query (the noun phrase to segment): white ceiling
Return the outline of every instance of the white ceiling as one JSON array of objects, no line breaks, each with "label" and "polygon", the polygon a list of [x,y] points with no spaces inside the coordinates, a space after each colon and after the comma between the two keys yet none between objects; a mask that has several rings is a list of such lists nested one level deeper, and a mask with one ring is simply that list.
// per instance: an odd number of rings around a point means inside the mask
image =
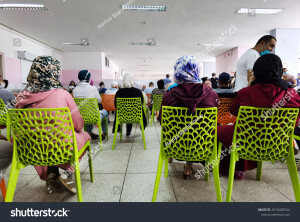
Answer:
[{"label": "white ceiling", "polygon": [[[205,47],[197,46],[197,43],[211,43],[217,40],[221,34],[232,25],[238,26],[238,31],[224,41],[222,46],[215,49],[201,61],[213,61],[214,57],[236,46],[253,46],[261,35],[268,34],[273,28],[300,28],[300,0],[294,0],[204,0],[131,0],[133,5],[165,5],[169,8],[167,12],[155,12],[125,11],[115,18],[111,15],[120,10],[122,5],[130,0],[36,0],[32,1],[16,0],[9,1],[4,0],[0,3],[42,3],[51,11],[33,11],[5,10],[0,11],[0,23],[5,25],[50,45],[62,51],[102,51],[124,70],[139,74],[152,75],[166,73],[172,73],[175,60],[185,54],[193,54],[203,51]],[[252,17],[245,15],[238,15],[234,13],[240,7],[259,8],[284,8],[285,10],[277,15],[259,15]],[[63,46],[61,42],[77,42],[84,37],[90,39],[90,47],[72,46]],[[158,45],[154,47],[142,46],[131,46],[129,42],[145,42],[149,38],[156,38]],[[113,19],[99,29],[98,25],[110,17]],[[145,20],[149,24],[144,24]]]}]

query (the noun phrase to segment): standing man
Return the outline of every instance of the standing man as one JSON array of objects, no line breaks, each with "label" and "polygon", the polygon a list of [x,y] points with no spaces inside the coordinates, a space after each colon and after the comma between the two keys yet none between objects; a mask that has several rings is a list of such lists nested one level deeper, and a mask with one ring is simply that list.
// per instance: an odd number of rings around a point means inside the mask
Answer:
[{"label": "standing man", "polygon": [[164,82],[165,87],[166,85],[172,82],[169,78],[170,78],[170,76],[168,73],[166,76],[166,79],[163,80]]},{"label": "standing man", "polygon": [[234,91],[236,92],[243,88],[247,87],[250,78],[254,78],[253,72],[252,71],[254,64],[259,57],[265,54],[268,54],[272,52],[276,44],[276,38],[270,35],[265,35],[259,39],[254,48],[252,48],[246,51],[239,60],[237,64],[237,70],[235,86]]}]

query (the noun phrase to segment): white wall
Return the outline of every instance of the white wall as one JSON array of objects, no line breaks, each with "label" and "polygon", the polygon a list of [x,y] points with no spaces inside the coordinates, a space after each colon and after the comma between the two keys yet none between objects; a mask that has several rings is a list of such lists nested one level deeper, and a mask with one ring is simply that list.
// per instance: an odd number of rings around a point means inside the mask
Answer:
[{"label": "white wall", "polygon": [[62,69],[65,70],[81,70],[85,69],[94,70],[101,70],[102,68],[102,60],[101,53],[99,52],[65,52],[62,54],[63,64]]},{"label": "white wall", "polygon": [[[38,56],[45,55],[52,56],[60,61],[62,60],[61,52],[57,51],[54,49],[44,44],[30,38],[14,31],[6,27],[0,25],[0,39],[1,37],[0,46],[0,53],[3,53],[3,60],[4,78],[9,80],[9,89],[15,92],[22,90],[26,86],[22,82],[21,63],[17,56],[17,51],[26,51],[30,53],[34,54]],[[13,38],[17,38],[21,39],[21,47],[13,46]]]}]

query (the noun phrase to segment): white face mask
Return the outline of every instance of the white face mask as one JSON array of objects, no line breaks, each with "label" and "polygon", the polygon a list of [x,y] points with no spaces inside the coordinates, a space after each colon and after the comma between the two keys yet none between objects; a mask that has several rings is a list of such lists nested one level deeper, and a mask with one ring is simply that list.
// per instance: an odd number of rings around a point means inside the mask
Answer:
[{"label": "white face mask", "polygon": [[73,89],[75,87],[73,86],[69,86],[70,89]]}]

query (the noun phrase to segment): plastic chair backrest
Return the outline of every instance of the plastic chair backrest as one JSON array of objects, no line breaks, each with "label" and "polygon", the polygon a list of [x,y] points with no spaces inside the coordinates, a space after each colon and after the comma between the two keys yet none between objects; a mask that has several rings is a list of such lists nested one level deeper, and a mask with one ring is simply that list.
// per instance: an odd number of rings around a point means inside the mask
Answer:
[{"label": "plastic chair backrest", "polygon": [[16,152],[16,159],[22,164],[26,166],[28,165],[39,166],[50,166],[68,163],[73,159],[73,153],[72,149],[77,151],[77,146],[71,115],[69,108],[58,108],[56,109],[11,109],[8,111],[10,119],[10,124],[12,127],[14,146],[14,155]]},{"label": "plastic chair backrest", "polygon": [[218,124],[225,125],[230,123],[234,124],[236,120],[236,117],[232,115],[229,111],[229,108],[233,102],[235,98],[219,98],[218,109]]},{"label": "plastic chair backrest", "polygon": [[125,123],[129,124],[136,123],[140,123],[143,117],[142,112],[142,107],[143,105],[141,101],[141,98],[118,98],[116,99],[117,111],[117,117],[120,123]]},{"label": "plastic chair backrest", "polygon": [[98,124],[101,117],[100,116],[98,102],[99,101],[95,98],[74,98],[74,100],[78,108],[80,113],[84,120],[84,124],[87,125]]},{"label": "plastic chair backrest", "polygon": [[151,93],[146,93],[146,94],[148,98],[148,104],[145,105],[149,106],[152,104],[150,103],[151,97]]},{"label": "plastic chair backrest", "polygon": [[7,125],[7,112],[8,112],[6,107],[5,104],[1,98],[0,100],[0,125]]},{"label": "plastic chair backrest", "polygon": [[164,106],[162,108],[161,133],[161,143],[163,151],[167,157],[171,157],[178,160],[194,161],[209,160],[212,158],[214,149],[217,145],[217,108],[197,108],[193,115],[190,114],[187,108]]},{"label": "plastic chair backrest", "polygon": [[103,94],[105,95],[101,95],[103,108],[107,111],[115,111],[116,109],[114,105],[115,95],[107,95]]},{"label": "plastic chair backrest", "polygon": [[279,109],[250,107],[244,106],[240,106],[239,112],[236,123],[233,140],[233,148],[236,148],[239,158],[256,161],[274,161],[278,160],[281,161],[287,157],[290,148],[293,142],[293,138],[294,130],[299,109],[293,108],[283,108]]},{"label": "plastic chair backrest", "polygon": [[153,107],[154,111],[160,111],[162,102],[163,95],[153,95]]}]

